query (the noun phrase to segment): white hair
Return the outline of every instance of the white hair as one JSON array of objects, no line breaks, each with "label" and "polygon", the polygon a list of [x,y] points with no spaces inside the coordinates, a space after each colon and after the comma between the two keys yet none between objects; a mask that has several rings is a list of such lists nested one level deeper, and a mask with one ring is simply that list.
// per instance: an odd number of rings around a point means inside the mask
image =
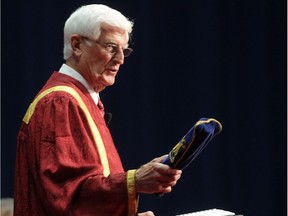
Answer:
[{"label": "white hair", "polygon": [[101,25],[106,24],[110,26],[117,27],[127,32],[128,39],[132,31],[133,26],[133,22],[131,21],[118,11],[109,7],[105,5],[99,4],[91,4],[82,6],[72,13],[70,17],[67,20],[64,27],[64,48],[63,53],[65,61],[72,55],[71,38],[72,34],[76,34],[97,39],[101,33]]}]

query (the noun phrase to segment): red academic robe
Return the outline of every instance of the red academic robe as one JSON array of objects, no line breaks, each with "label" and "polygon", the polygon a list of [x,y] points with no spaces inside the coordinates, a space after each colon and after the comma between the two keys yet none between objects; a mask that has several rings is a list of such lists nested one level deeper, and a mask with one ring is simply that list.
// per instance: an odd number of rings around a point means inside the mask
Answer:
[{"label": "red academic robe", "polygon": [[137,196],[134,190],[134,179],[135,169],[125,172],[109,131],[99,109],[94,102],[86,88],[79,82],[71,77],[60,73],[54,72],[43,88],[38,94],[27,111],[22,123],[18,136],[14,196],[14,216],[21,216],[71,216],[120,216],[135,215],[137,210]]}]

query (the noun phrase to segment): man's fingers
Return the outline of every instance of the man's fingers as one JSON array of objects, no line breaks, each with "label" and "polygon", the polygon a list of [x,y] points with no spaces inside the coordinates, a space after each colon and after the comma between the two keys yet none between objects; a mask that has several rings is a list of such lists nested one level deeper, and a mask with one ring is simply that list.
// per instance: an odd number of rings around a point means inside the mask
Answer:
[{"label": "man's fingers", "polygon": [[151,161],[153,162],[162,163],[162,162],[168,155],[167,154],[162,156],[161,156],[157,158],[155,158]]}]

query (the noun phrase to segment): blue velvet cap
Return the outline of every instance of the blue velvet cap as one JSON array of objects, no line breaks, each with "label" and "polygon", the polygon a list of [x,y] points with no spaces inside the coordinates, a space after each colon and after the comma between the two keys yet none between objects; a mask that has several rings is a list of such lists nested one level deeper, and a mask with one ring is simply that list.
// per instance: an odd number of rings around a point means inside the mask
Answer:
[{"label": "blue velvet cap", "polygon": [[163,161],[162,163],[166,164],[173,168],[179,169],[183,169],[187,167],[201,152],[214,137],[215,135],[219,134],[222,130],[222,126],[220,122],[212,118],[202,118],[196,122],[196,123],[187,133],[175,146],[169,153],[167,157]]}]

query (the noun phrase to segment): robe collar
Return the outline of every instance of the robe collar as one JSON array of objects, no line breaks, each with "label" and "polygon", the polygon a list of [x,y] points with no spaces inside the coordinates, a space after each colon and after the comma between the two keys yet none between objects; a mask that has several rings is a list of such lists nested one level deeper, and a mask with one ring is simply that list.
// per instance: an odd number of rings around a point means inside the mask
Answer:
[{"label": "robe collar", "polygon": [[75,79],[84,85],[90,94],[94,101],[97,106],[100,97],[99,93],[96,92],[87,82],[82,75],[71,67],[64,63],[59,70],[59,73],[67,75],[74,78]]}]

